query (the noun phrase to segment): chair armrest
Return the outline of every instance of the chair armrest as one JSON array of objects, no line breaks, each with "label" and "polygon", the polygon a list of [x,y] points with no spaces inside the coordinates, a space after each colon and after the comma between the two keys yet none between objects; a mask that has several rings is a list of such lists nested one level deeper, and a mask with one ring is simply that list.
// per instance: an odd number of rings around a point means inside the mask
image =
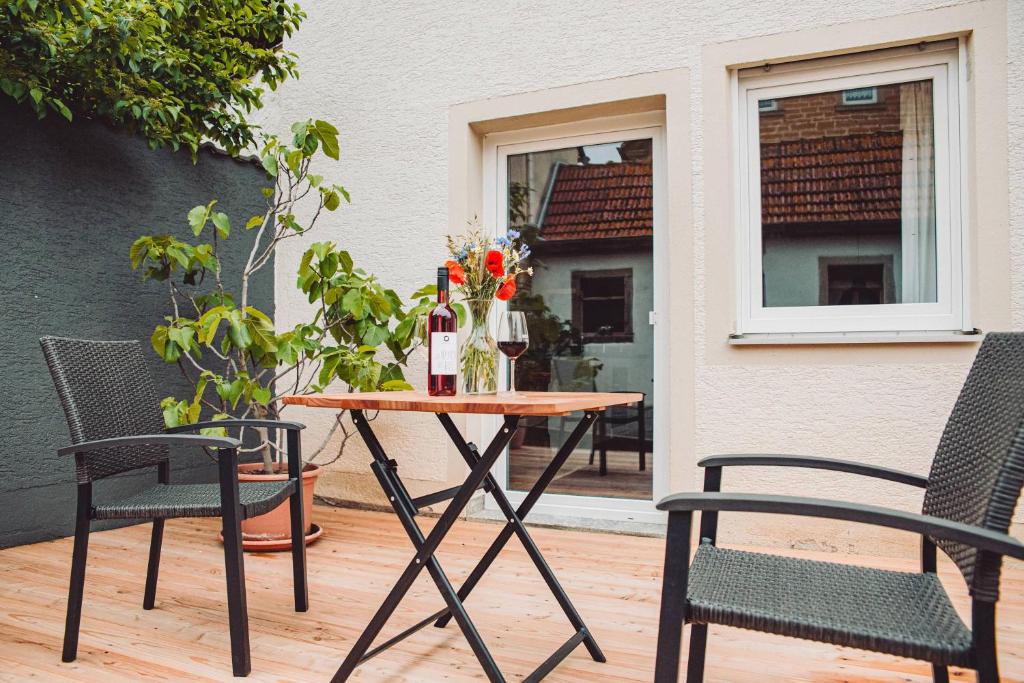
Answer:
[{"label": "chair armrest", "polygon": [[898,470],[845,460],[799,455],[769,454],[725,454],[706,457],[697,464],[702,467],[761,466],[773,466],[805,468],[846,472],[895,482],[923,488],[927,487],[928,481],[926,477]]},{"label": "chair armrest", "polygon": [[305,429],[305,425],[295,422],[265,419],[247,418],[240,419],[228,419],[216,421],[205,421],[168,428],[164,431],[169,434],[193,431],[206,428],[231,427],[262,427],[296,431]]},{"label": "chair armrest", "polygon": [[136,435],[85,442],[61,448],[57,451],[60,456],[82,453],[103,449],[132,446],[157,445],[181,445],[202,446],[223,449],[235,449],[240,447],[241,443],[238,439],[227,437],[218,437],[199,435],[190,435],[152,434],[150,435]]},{"label": "chair armrest", "polygon": [[851,502],[802,497],[756,494],[692,493],[678,493],[665,498],[656,505],[659,510],[675,512],[707,511],[711,512],[730,511],[781,514],[825,518],[869,524],[914,532],[932,537],[955,541],[983,550],[1024,560],[1024,544],[1006,534],[941,518]]}]

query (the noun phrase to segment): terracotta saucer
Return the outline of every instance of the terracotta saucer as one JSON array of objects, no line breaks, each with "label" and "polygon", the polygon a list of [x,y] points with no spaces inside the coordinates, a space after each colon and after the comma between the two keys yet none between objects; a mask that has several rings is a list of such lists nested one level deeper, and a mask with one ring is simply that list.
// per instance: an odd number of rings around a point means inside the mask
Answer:
[{"label": "terracotta saucer", "polygon": [[[243,537],[243,546],[244,550],[254,552],[263,552],[286,551],[291,549],[291,538],[263,540],[251,539]],[[324,529],[315,523],[312,523],[310,532],[305,537],[307,546],[310,545],[323,535]],[[218,534],[218,538],[223,542],[223,538],[222,534]]]}]

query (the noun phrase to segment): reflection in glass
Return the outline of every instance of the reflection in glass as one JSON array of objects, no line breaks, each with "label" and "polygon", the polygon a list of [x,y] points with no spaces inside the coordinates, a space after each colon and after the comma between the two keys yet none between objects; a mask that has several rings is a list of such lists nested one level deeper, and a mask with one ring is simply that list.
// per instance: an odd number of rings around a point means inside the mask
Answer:
[{"label": "reflection in glass", "polygon": [[[529,348],[517,361],[516,387],[526,391],[631,391],[653,396],[653,330],[647,318],[653,307],[653,193],[652,140],[646,139],[550,150],[508,156],[508,229],[519,231],[530,248],[534,275],[510,302],[510,308],[525,312],[530,338]],[[640,499],[652,498],[650,457],[653,441],[652,402],[646,399],[644,405],[610,408],[573,453],[548,491],[553,493]],[[580,415],[552,418],[528,418],[509,449],[509,489],[526,490],[531,486],[580,419]]]},{"label": "reflection in glass", "polygon": [[865,305],[936,302],[936,232],[932,82],[927,80],[763,100],[759,102],[763,292],[764,307]]}]

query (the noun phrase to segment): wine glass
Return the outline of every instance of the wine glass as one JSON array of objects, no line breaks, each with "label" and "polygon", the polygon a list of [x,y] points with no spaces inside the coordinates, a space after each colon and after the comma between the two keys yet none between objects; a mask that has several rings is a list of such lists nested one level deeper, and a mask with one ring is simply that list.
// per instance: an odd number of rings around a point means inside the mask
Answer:
[{"label": "wine glass", "polygon": [[510,372],[510,388],[508,394],[512,395],[516,394],[515,381],[515,366],[517,358],[527,350],[529,341],[525,313],[521,311],[507,311],[502,314],[499,322],[498,339],[497,344],[500,351],[509,358],[511,363]]}]

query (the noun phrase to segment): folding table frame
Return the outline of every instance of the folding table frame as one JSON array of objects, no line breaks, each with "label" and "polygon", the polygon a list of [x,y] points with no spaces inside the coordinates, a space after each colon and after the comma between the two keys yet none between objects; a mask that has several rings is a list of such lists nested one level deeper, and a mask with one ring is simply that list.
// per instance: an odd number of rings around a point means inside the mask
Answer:
[{"label": "folding table frame", "polygon": [[[518,537],[575,631],[569,639],[523,680],[530,683],[541,680],[582,643],[595,661],[606,662],[605,656],[522,522],[597,418],[597,410],[588,410],[519,506],[514,508],[492,474],[491,469],[514,435],[521,417],[517,415],[505,415],[502,426],[482,454],[475,445],[466,442],[448,413],[436,413],[442,425],[470,469],[467,479],[459,486],[415,498],[410,496],[398,474],[396,461],[388,458],[361,409],[351,409],[351,417],[373,458],[371,467],[416,550],[414,556],[332,679],[336,683],[345,682],[359,665],[432,623],[442,629],[453,616],[490,681],[496,683],[506,681],[465,609],[464,602],[512,536]],[[480,487],[493,497],[508,522],[457,592],[434,554],[475,492]],[[445,608],[371,649],[371,645],[425,567],[446,603]],[[451,499],[449,504],[429,534],[425,536],[414,519],[420,508]]]}]

